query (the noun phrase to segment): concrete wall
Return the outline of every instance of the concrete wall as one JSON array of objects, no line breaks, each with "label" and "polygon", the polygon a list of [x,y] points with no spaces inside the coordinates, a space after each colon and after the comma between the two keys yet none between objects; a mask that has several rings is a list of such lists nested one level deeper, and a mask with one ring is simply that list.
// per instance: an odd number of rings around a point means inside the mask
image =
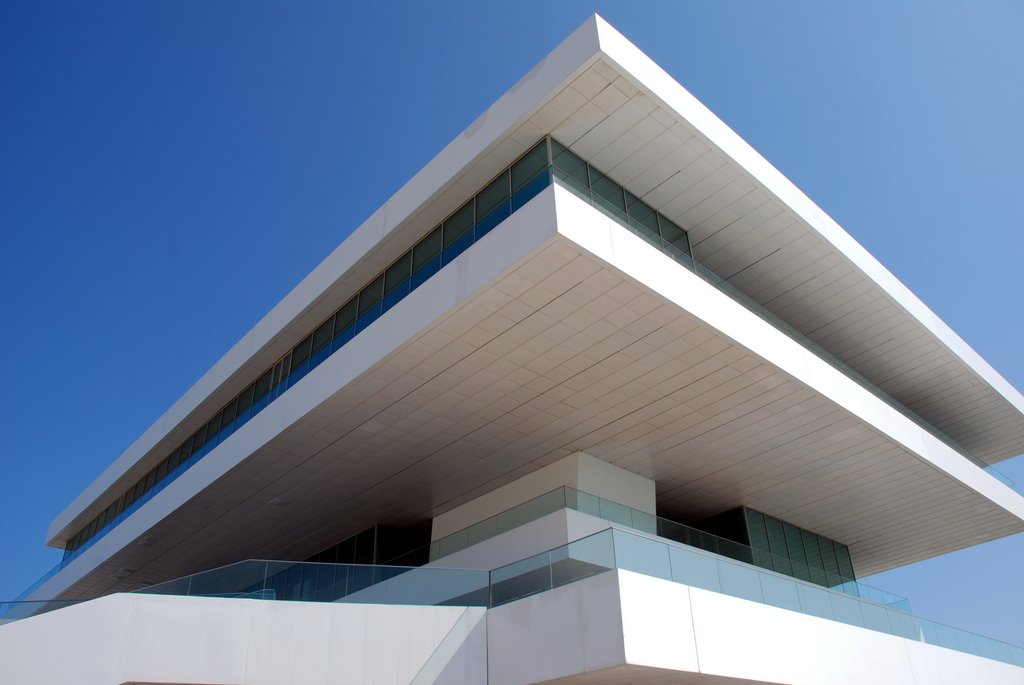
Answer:
[{"label": "concrete wall", "polygon": [[219,685],[314,685],[342,683],[489,683],[493,685],[527,685],[557,678],[573,678],[573,682],[629,683],[664,678],[664,682],[719,683],[724,678],[755,682],[831,685],[963,684],[1024,684],[1024,669],[988,659],[626,571],[612,571],[488,610],[482,608],[355,605],[137,595],[113,595],[0,627],[0,684],[109,685],[135,682]]},{"label": "concrete wall", "polygon": [[563,509],[464,549],[434,561],[428,565],[445,568],[482,569],[491,570],[552,549],[612,526],[605,520],[573,510]]},{"label": "concrete wall", "polygon": [[577,452],[433,518],[431,539],[435,540],[479,522],[562,486],[566,486],[651,514],[655,514],[655,485],[653,481],[581,452]]},{"label": "concrete wall", "polygon": [[486,625],[484,608],[357,605],[117,594],[0,627],[0,682],[21,685],[113,685],[129,682],[164,683],[202,683],[208,685],[278,685],[364,683],[414,684],[439,683],[481,683],[486,681]]},{"label": "concrete wall", "polygon": [[487,613],[490,685],[524,685],[556,678],[576,677],[573,682],[591,682],[585,675],[595,673],[595,682],[625,683],[665,678],[657,682],[720,683],[723,677],[755,682],[809,685],[879,685],[984,683],[988,685],[1024,683],[1024,669],[968,654],[625,571],[610,572],[492,609]]}]

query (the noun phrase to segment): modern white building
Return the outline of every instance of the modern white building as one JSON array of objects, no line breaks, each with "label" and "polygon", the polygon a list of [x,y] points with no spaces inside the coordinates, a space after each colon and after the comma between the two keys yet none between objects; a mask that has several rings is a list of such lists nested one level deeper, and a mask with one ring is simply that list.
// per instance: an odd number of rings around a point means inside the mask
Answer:
[{"label": "modern white building", "polygon": [[857,578],[1024,530],[1024,498],[988,466],[1024,452],[1024,397],[807,197],[651,60],[596,16],[579,28],[432,160],[304,279],[52,522],[47,543],[65,549],[64,560],[20,599],[0,608],[0,682],[109,684],[420,683],[1024,683],[1024,649],[916,617],[905,599],[864,585]]}]

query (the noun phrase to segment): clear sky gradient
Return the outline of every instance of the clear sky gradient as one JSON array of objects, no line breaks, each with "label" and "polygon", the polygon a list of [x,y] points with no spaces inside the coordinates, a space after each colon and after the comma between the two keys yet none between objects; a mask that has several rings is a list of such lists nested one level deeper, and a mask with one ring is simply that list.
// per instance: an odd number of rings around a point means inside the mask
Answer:
[{"label": "clear sky gradient", "polygon": [[[234,2],[6,2],[0,3],[0,332],[4,392],[0,396],[0,599],[13,597],[59,560],[60,553],[42,545],[47,524],[315,265],[460,131],[595,10],[604,16],[754,146],[884,263],[1017,388],[1024,387],[1021,263],[1024,258],[1024,126],[1024,3],[1018,2],[579,2],[450,3]],[[1024,595],[1020,591],[1024,536],[1018,535],[868,579],[873,584],[909,597],[921,615],[1024,645]],[[1001,469],[1024,484],[1024,462],[1018,458]]]}]

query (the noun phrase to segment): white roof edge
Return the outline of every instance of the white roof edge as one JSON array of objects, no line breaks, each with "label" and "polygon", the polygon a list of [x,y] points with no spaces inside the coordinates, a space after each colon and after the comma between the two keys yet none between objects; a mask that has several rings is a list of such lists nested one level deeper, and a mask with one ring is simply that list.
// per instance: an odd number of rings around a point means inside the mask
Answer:
[{"label": "white roof edge", "polygon": [[287,325],[306,310],[365,255],[388,236],[415,211],[442,190],[447,183],[527,118],[565,83],[596,59],[599,53],[599,28],[606,23],[594,14],[565,39],[443,149],[355,230],[277,304],[83,491],[49,524],[46,543],[58,547],[63,537],[73,534],[68,528],[129,470],[152,450],[212,393],[239,371]]},{"label": "white roof edge", "polygon": [[633,76],[661,103],[689,123],[712,144],[737,163],[769,193],[791,209],[809,228],[817,233],[892,298],[954,354],[963,361],[978,378],[999,393],[1024,416],[1024,396],[906,286],[821,208],[749,144],[650,58],[603,19],[595,15],[602,55],[624,73]]}]

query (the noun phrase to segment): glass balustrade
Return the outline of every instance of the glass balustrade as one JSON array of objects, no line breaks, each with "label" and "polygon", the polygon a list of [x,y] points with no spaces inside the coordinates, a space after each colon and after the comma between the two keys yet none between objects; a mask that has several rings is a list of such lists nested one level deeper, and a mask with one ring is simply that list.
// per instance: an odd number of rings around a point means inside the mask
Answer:
[{"label": "glass balustrade", "polygon": [[[426,567],[406,567],[251,560],[191,575],[137,591],[146,594],[267,601],[294,601],[338,603],[497,607],[616,569],[627,571],[878,632],[951,649],[1024,667],[1024,648],[925,619],[892,606],[817,585],[693,547],[618,528],[610,528],[490,571]],[[77,603],[74,599],[48,602],[9,602],[0,604],[5,615],[0,623],[27,618]]]},{"label": "glass balustrade", "polygon": [[[567,509],[591,515],[604,520],[767,569],[773,570],[845,593],[908,611],[911,605],[907,599],[826,569],[756,548],[565,486],[562,486],[430,543],[429,556],[432,562],[558,511]],[[395,559],[414,555],[421,550],[414,550]]]}]

